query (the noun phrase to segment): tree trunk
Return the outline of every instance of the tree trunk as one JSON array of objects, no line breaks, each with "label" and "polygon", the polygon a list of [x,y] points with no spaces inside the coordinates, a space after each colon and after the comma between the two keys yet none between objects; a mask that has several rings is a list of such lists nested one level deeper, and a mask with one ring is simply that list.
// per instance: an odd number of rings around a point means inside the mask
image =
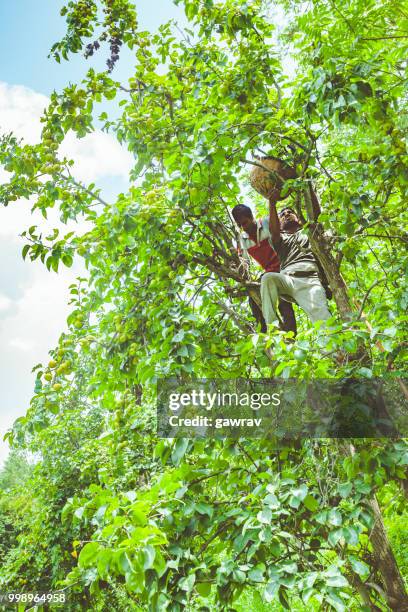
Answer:
[{"label": "tree trunk", "polygon": [[310,244],[313,252],[319,260],[325,272],[337,306],[337,308],[342,319],[348,321],[353,315],[353,309],[348,294],[346,285],[340,273],[338,265],[332,253],[328,238],[325,234],[324,229],[317,219],[320,209],[320,205],[314,190],[304,189],[303,196],[305,207],[310,225],[309,236]]},{"label": "tree trunk", "polygon": [[[370,540],[373,550],[374,564],[381,573],[385,588],[385,595],[390,609],[399,612],[408,612],[408,600],[404,584],[394,555],[388,540],[378,502],[375,497],[369,501],[374,515],[374,526],[370,535]],[[353,318],[353,309],[348,294],[346,285],[340,273],[339,267],[331,251],[330,244],[322,226],[313,219],[310,191],[304,190],[305,207],[309,214],[310,224],[309,238],[312,250],[319,259],[327,276],[341,319],[347,321]],[[369,354],[362,355],[369,361]],[[362,351],[366,353],[363,346]]]},{"label": "tree trunk", "polygon": [[323,228],[318,222],[310,226],[309,238],[312,250],[320,261],[325,272],[337,306],[338,311],[342,319],[347,321],[351,319],[353,315],[353,309],[347,293],[347,288],[339,270],[338,265],[331,252],[327,237],[325,236]]},{"label": "tree trunk", "polygon": [[391,610],[398,612],[408,612],[408,599],[404,583],[397,564],[385,530],[380,509],[376,497],[369,501],[374,515],[374,525],[370,536],[370,540],[373,548],[375,563],[381,573],[384,583],[387,601],[388,605]]}]

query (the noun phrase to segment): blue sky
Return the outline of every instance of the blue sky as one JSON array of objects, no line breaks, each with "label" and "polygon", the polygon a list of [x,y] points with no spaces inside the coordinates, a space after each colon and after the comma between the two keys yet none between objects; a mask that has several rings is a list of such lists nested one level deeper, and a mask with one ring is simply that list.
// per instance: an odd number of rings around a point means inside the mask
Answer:
[{"label": "blue sky", "polygon": [[[23,262],[21,255],[23,243],[19,234],[34,223],[45,229],[61,226],[57,212],[53,210],[47,223],[30,212],[31,204],[26,201],[18,201],[6,208],[0,209],[0,467],[8,452],[8,447],[1,440],[16,418],[25,414],[34,390],[34,376],[30,371],[35,364],[49,362],[48,351],[56,345],[59,336],[65,327],[68,313],[68,286],[84,273],[80,262],[75,262],[73,269],[63,269],[57,274],[48,272],[40,262]],[[11,132],[31,143],[40,139],[41,125],[39,120],[53,90],[62,90],[67,83],[80,81],[92,64],[101,69],[107,59],[101,52],[89,62],[79,55],[72,56],[70,61],[59,64],[47,56],[53,43],[64,34],[65,21],[59,14],[64,2],[60,0],[0,0],[0,133]],[[126,189],[128,173],[133,163],[131,155],[110,136],[97,130],[91,135],[78,141],[68,136],[63,153],[75,160],[76,177],[86,183],[95,182],[103,191],[105,199],[112,201],[117,193]],[[174,18],[181,24],[185,22],[184,13],[169,0],[154,0],[150,2],[139,2],[139,24],[142,29],[154,30],[169,19]],[[122,80],[131,74],[133,62],[130,52],[122,53],[121,61],[115,68],[114,76]],[[65,233],[71,229],[82,231],[85,227],[61,228]],[[0,167],[0,183],[8,177]]]},{"label": "blue sky", "polygon": [[[65,2],[61,0],[1,0],[0,5],[0,80],[12,84],[21,84],[48,95],[55,89],[61,89],[70,81],[77,81],[79,75],[83,75],[90,64],[78,55],[71,56],[70,62],[64,62],[60,65],[47,56],[53,43],[63,36],[65,29],[65,20],[58,14]],[[184,14],[181,8],[174,5],[171,0],[160,0],[144,1],[136,1],[140,28],[152,30],[173,17],[180,23],[184,21]],[[115,72],[115,76],[126,75],[130,67],[127,61],[128,55]],[[99,65],[103,64],[103,59],[100,55],[97,60]]]}]

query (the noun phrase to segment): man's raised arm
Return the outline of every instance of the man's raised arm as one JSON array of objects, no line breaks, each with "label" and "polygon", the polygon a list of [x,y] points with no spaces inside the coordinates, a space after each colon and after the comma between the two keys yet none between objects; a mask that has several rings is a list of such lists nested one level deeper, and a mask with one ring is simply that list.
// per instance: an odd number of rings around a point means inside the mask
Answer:
[{"label": "man's raised arm", "polygon": [[275,189],[269,199],[269,229],[271,234],[273,246],[277,247],[280,243],[281,239],[280,224],[276,208],[276,203],[280,198],[280,190]]}]

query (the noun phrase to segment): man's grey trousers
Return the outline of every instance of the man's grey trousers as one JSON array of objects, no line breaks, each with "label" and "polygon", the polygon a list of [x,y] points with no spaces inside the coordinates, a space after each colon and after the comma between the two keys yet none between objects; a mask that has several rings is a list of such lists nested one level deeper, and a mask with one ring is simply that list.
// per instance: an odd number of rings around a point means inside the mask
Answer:
[{"label": "man's grey trousers", "polygon": [[299,306],[307,313],[313,323],[319,320],[326,320],[332,316],[328,309],[325,292],[318,277],[298,277],[287,274],[274,272],[268,272],[262,276],[260,289],[262,305],[262,312],[266,323],[278,325],[277,306],[279,296],[283,297],[288,296],[294,299]]}]

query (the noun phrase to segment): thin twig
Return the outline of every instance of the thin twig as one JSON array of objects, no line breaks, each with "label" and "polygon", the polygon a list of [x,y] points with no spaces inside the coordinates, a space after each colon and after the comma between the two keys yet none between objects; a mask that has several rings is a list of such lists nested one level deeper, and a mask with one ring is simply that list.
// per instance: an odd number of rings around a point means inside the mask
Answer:
[{"label": "thin twig", "polygon": [[215,303],[223,310],[224,310],[228,315],[244,333],[253,333],[253,330],[249,324],[245,322],[231,309],[227,305],[218,299]]},{"label": "thin twig", "polygon": [[67,176],[62,174],[61,176],[63,179],[68,181],[72,183],[77,187],[81,189],[96,200],[105,207],[109,206],[109,204],[101,198],[97,194],[86,187],[81,183],[75,180],[72,176],[73,175]]},{"label": "thin twig", "polygon": [[376,280],[369,288],[366,292],[361,304],[357,319],[358,320],[360,319],[363,313],[366,302],[372,290],[378,285],[382,282],[386,281],[385,277],[380,279]]}]

